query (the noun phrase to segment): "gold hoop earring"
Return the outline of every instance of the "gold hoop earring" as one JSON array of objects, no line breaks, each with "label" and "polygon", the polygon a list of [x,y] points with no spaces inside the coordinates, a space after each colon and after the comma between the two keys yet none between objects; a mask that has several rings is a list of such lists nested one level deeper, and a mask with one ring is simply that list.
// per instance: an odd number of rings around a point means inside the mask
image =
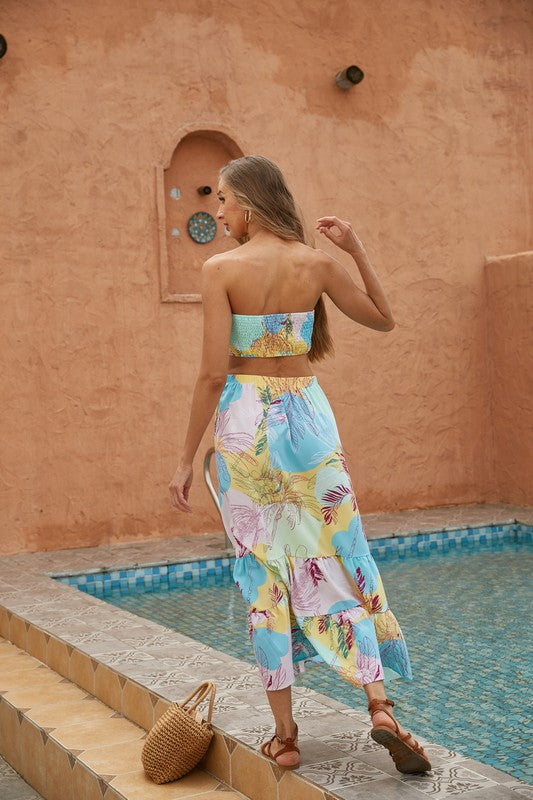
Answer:
[{"label": "gold hoop earring", "polygon": [[251,220],[251,211],[248,209],[246,209],[244,213],[244,221],[248,224]]}]

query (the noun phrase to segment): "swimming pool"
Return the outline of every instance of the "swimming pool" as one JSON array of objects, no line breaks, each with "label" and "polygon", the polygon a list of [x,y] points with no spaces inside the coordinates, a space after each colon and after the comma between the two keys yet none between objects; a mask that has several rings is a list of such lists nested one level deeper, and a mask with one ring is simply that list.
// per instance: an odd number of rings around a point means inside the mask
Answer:
[{"label": "swimming pool", "polygon": [[[530,782],[532,778],[527,706],[532,675],[530,641],[531,619],[528,600],[531,568],[531,527],[513,525],[496,528],[498,535],[444,539],[446,546],[431,546],[430,538],[407,538],[403,550],[388,540],[370,543],[377,557],[389,599],[407,639],[415,678],[413,682],[397,681],[389,685],[389,694],[394,698],[403,724],[422,736]],[[250,663],[255,663],[247,633],[245,605],[231,578],[232,559],[224,559],[214,573],[173,582],[167,566],[149,582],[121,572],[79,586],[118,606],[165,625]],[[365,708],[364,693],[353,689],[324,666],[311,667],[297,682],[359,708]],[[125,583],[112,579],[123,574]]]}]

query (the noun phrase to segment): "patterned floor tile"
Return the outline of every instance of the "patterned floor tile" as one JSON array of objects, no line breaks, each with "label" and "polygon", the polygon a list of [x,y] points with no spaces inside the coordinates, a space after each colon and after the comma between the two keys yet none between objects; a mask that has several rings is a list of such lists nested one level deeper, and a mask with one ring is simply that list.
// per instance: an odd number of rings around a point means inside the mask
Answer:
[{"label": "patterned floor tile", "polygon": [[423,800],[424,796],[414,789],[389,776],[354,785],[334,788],[335,796],[344,800]]},{"label": "patterned floor tile", "polygon": [[[301,752],[301,766],[309,765],[335,759],[339,757],[339,751],[312,737],[300,735],[298,742]],[[231,726],[226,730],[229,734],[234,736],[243,742],[259,750],[261,744],[269,740],[273,735],[275,728],[273,720],[270,724],[263,724],[247,727]]]},{"label": "patterned floor tile", "polygon": [[[125,644],[147,652],[153,655],[165,656],[167,650],[169,655],[175,652],[172,643],[172,639],[167,635],[160,635],[151,633],[141,632],[137,635],[131,632],[128,632],[120,637]],[[181,640],[175,639],[176,643]]]},{"label": "patterned floor tile", "polygon": [[96,627],[89,624],[81,623],[73,620],[73,627],[72,632],[68,634],[68,641],[73,644],[81,644],[85,642],[91,642],[89,643],[109,641],[113,643],[118,643],[119,640],[115,639],[115,637],[110,636],[104,631],[97,630]]},{"label": "patterned floor tile", "polygon": [[[440,766],[449,763],[466,760],[465,756],[455,751],[427,741],[420,736],[418,740],[426,752],[433,766]],[[479,762],[472,762],[472,764],[477,763]]]},{"label": "patterned floor tile", "polygon": [[476,790],[489,789],[497,785],[480,774],[462,766],[453,764],[435,768],[426,775],[405,775],[401,777],[402,782],[406,783],[419,791],[436,799],[457,795],[467,794]]},{"label": "patterned floor tile", "polygon": [[50,613],[42,612],[39,610],[31,614],[31,619],[34,625],[36,625],[46,630],[48,630],[55,626],[68,625],[69,619],[72,621],[67,611]]},{"label": "patterned floor tile", "polygon": [[533,785],[529,785],[525,783],[517,781],[513,781],[513,782],[506,784],[506,788],[512,790],[515,794],[515,800],[518,800],[518,798],[523,797],[528,798],[528,800],[533,800]]},{"label": "patterned floor tile", "polygon": [[293,701],[294,716],[303,718],[310,717],[331,715],[331,710],[329,707],[314,699],[312,695],[305,697],[298,697]]},{"label": "patterned floor tile", "polygon": [[188,675],[180,671],[164,669],[161,670],[153,669],[144,663],[138,664],[134,664],[122,665],[120,672],[128,677],[136,680],[140,683],[148,688],[169,691],[164,691],[164,696],[173,700],[190,691],[190,687],[198,684],[199,680],[197,676]]},{"label": "patterned floor tile", "polygon": [[259,712],[257,708],[248,708],[245,714],[241,709],[218,713],[214,719],[214,723],[222,732],[230,732],[236,730],[244,730],[251,727],[262,726],[267,730],[272,730],[272,716],[270,712]]},{"label": "patterned floor tile", "polygon": [[236,725],[231,725],[227,727],[226,732],[229,734],[234,736],[250,746],[257,747],[263,742],[271,737],[273,730],[273,724],[261,724],[248,727],[243,727]]},{"label": "patterned floor tile", "polygon": [[343,752],[358,755],[362,753],[375,752],[383,749],[371,739],[368,730],[350,730],[348,731],[333,733],[321,737],[322,742]]},{"label": "patterned floor tile", "polygon": [[301,768],[311,767],[313,765],[337,759],[345,755],[345,753],[339,751],[336,747],[328,745],[323,741],[306,735],[299,737],[299,745],[301,752]]},{"label": "patterned floor tile", "polygon": [[339,712],[344,715],[349,716],[358,720],[359,721],[365,723],[370,729],[370,721],[368,712],[359,709],[353,708],[344,708]]},{"label": "patterned floor tile", "polygon": [[365,763],[379,770],[394,779],[398,780],[402,779],[402,775],[397,769],[387,749],[374,743],[370,738],[367,742],[367,746],[356,752],[355,757],[363,763]]},{"label": "patterned floor tile", "polygon": [[197,653],[193,655],[186,654],[181,656],[178,652],[173,660],[174,665],[178,668],[182,667],[186,667],[192,671],[197,669],[197,668],[210,667],[217,664],[222,665],[225,661],[217,655],[216,657],[209,653]]},{"label": "patterned floor tile", "polygon": [[154,665],[158,663],[156,659],[148,654],[138,650],[123,650],[120,652],[112,651],[109,653],[105,652],[100,654],[99,660],[109,666],[115,666],[127,664],[150,663]]},{"label": "patterned floor tile", "polygon": [[292,690],[292,694],[293,698],[306,697],[316,697],[316,692],[312,689],[306,686],[293,685]]},{"label": "patterned floor tile", "polygon": [[[401,779],[401,775],[396,768],[387,749],[374,742],[370,737],[369,728],[360,735],[359,741],[356,733],[353,740],[354,749],[350,750],[362,761],[371,765],[395,778]],[[464,757],[441,746],[424,743],[423,745],[433,768],[449,765],[459,762],[464,761]],[[350,739],[348,736],[346,748],[343,743],[339,743],[339,749],[348,749]],[[476,762],[472,761],[468,766],[475,770]]]},{"label": "patterned floor tile", "polygon": [[[505,784],[514,781],[513,777],[489,765],[480,763],[472,759],[469,759],[465,756],[460,756],[456,754],[456,758],[454,759],[460,766],[474,771],[495,782]],[[426,749],[429,751],[429,747]]]},{"label": "patterned floor tile", "polygon": [[0,579],[3,583],[4,591],[0,591],[0,603],[13,610],[15,610],[16,603],[17,599],[19,599],[21,595],[21,591],[5,591],[6,584],[1,574],[0,575]]},{"label": "patterned floor tile", "polygon": [[38,626],[60,638],[70,641],[71,637],[79,635],[83,636],[84,634],[88,636],[92,633],[91,628],[84,623],[75,619],[67,618],[60,622],[54,623],[48,623],[45,621],[39,621]]},{"label": "patterned floor tile", "polygon": [[219,682],[215,682],[217,689],[217,694],[221,694],[223,696],[229,695],[240,699],[250,707],[256,709],[264,703],[265,693],[261,686],[243,691],[238,689],[226,689],[220,686]]},{"label": "patterned floor tile", "polygon": [[351,757],[311,764],[313,765],[300,768],[300,773],[310,780],[329,790],[335,790],[339,787],[352,786],[385,777],[382,771]]},{"label": "patterned floor tile", "polygon": [[236,712],[244,714],[250,711],[250,704],[242,701],[237,697],[228,693],[223,694],[217,693],[214,703],[214,707],[213,714],[224,714],[228,712]]},{"label": "patterned floor tile", "polygon": [[[341,712],[349,708],[346,704],[332,697],[325,695],[320,695],[320,702],[336,712]],[[309,687],[302,687],[307,689]],[[357,709],[351,709],[354,711]]]},{"label": "patterned floor tile", "polygon": [[122,645],[120,641],[116,639],[107,637],[105,633],[100,633],[96,632],[88,635],[84,634],[79,637],[69,637],[69,644],[75,644],[78,650],[92,656],[96,656],[102,653],[117,652],[121,651]]},{"label": "patterned floor tile", "polygon": [[[183,641],[186,642],[187,646],[193,648],[198,652],[209,653],[213,653],[213,650],[210,646],[198,641],[191,639],[190,637],[182,636]],[[222,654],[218,654],[221,658],[222,658]]]},{"label": "patterned floor tile", "polygon": [[[48,604],[44,605],[40,603],[28,602],[26,597],[26,602],[18,602],[8,601],[10,609],[11,610],[18,615],[22,616],[28,613],[37,612],[46,608],[48,608]],[[1,597],[0,600],[1,603]]]},{"label": "patterned floor tile", "polygon": [[[307,718],[303,718],[303,726],[308,733],[316,738],[321,739],[336,734],[368,731],[368,728],[358,721],[350,717],[339,714],[328,708],[328,713],[321,715],[311,715]],[[298,715],[297,719],[301,718]]]},{"label": "patterned floor tile", "polygon": [[[471,791],[465,794],[452,794],[451,797],[458,797],[463,799],[461,800],[520,800],[519,796],[515,794],[512,790],[505,786],[500,784],[494,784],[490,787]],[[419,798],[423,796],[420,794]]]},{"label": "patterned floor tile", "polygon": [[244,668],[242,674],[221,675],[213,674],[213,680],[216,681],[217,690],[225,689],[231,691],[237,691],[248,690],[255,691],[261,690],[264,701],[264,692],[260,683],[256,669],[252,669],[247,672]]}]

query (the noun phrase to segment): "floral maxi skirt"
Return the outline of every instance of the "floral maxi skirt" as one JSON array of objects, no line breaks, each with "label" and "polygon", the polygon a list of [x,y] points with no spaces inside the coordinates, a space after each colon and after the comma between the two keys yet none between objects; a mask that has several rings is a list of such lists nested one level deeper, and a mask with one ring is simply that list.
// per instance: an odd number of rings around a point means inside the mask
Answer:
[{"label": "floral maxi skirt", "polygon": [[248,606],[249,633],[265,689],[276,690],[290,686],[306,662],[325,662],[356,687],[388,677],[412,678],[409,659],[402,632],[388,604],[378,569],[368,547],[332,409],[315,376],[297,377],[273,377],[229,374],[215,414],[215,453],[222,521],[237,553],[233,577]]}]

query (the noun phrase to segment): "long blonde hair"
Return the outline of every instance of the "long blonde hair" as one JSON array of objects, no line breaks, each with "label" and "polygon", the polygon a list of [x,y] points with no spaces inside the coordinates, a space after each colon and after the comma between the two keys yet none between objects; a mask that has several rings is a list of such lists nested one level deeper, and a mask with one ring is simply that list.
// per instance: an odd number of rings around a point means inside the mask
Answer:
[{"label": "long blonde hair", "polygon": [[[235,195],[237,201],[245,211],[249,210],[260,225],[283,239],[294,240],[313,246],[307,238],[302,218],[297,209],[293,197],[278,166],[264,156],[245,156],[231,161],[220,170],[220,176]],[[308,356],[310,361],[320,360],[333,353],[333,343],[329,330],[326,309],[321,295],[315,306],[315,316],[310,350]],[[247,241],[245,237],[241,242]]]}]

